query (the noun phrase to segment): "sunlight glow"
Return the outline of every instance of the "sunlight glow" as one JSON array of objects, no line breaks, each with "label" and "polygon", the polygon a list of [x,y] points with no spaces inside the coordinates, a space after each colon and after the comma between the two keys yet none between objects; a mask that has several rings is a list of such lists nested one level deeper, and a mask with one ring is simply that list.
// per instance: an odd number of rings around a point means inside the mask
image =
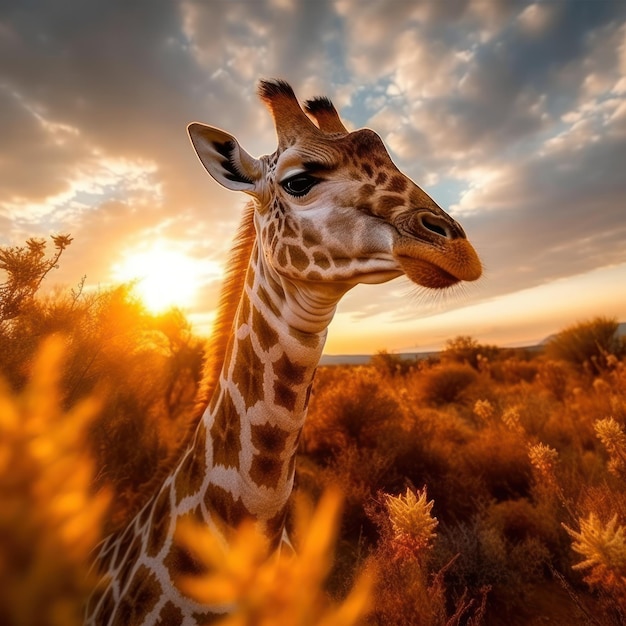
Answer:
[{"label": "sunlight glow", "polygon": [[159,241],[146,250],[127,252],[121,262],[113,266],[114,280],[123,282],[136,281],[135,291],[150,311],[157,313],[172,307],[188,308],[194,304],[200,284],[200,264],[184,253],[174,249],[171,245],[164,241]]}]

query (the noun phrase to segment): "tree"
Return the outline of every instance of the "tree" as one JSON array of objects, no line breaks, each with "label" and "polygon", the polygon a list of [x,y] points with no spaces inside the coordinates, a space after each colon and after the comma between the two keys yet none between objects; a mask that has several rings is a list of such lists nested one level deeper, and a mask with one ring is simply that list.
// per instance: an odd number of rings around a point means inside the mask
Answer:
[{"label": "tree", "polygon": [[458,336],[447,341],[441,355],[441,357],[445,360],[468,364],[478,370],[480,358],[492,359],[498,355],[499,351],[498,347],[494,346],[480,344],[470,336]]},{"label": "tree", "polygon": [[43,280],[52,269],[58,268],[58,262],[62,254],[72,241],[71,235],[67,234],[51,236],[55,249],[54,254],[50,257],[46,257],[46,240],[36,238],[29,238],[24,246],[0,247],[0,269],[6,273],[6,281],[0,285],[0,325],[18,316],[23,307],[30,303],[37,292]]},{"label": "tree", "polygon": [[59,289],[44,295],[40,288],[43,280],[57,266],[63,252],[72,240],[69,235],[53,236],[54,254],[46,255],[46,241],[32,238],[21,246],[0,249],[0,269],[7,274],[0,291],[0,379],[15,393],[21,392],[28,383],[40,344],[51,335],[62,336],[65,352],[58,390],[64,410],[70,409],[95,393],[101,396],[101,408],[86,429],[85,439],[96,467],[94,490],[108,483],[114,496],[112,506],[113,526],[140,504],[152,483],[172,461],[190,433],[197,417],[196,394],[203,367],[204,343],[194,335],[183,313],[174,309],[157,316],[150,313],[133,293],[131,283],[83,292],[82,282],[77,290]]}]

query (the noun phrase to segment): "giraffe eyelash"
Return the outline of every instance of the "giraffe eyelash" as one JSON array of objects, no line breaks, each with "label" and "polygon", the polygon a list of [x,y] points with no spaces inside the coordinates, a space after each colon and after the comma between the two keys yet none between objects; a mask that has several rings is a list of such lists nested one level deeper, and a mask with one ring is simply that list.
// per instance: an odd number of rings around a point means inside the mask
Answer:
[{"label": "giraffe eyelash", "polygon": [[281,181],[281,185],[288,194],[294,197],[303,197],[316,185],[321,181],[317,178],[305,172],[297,173]]}]

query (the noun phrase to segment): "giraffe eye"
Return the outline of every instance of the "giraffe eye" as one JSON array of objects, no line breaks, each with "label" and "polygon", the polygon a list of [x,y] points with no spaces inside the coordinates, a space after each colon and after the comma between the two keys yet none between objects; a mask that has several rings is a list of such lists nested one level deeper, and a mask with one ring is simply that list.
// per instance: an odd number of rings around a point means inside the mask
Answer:
[{"label": "giraffe eye", "polygon": [[301,197],[307,194],[320,180],[305,173],[301,173],[293,176],[282,182],[281,184],[285,191],[291,195],[297,197]]}]

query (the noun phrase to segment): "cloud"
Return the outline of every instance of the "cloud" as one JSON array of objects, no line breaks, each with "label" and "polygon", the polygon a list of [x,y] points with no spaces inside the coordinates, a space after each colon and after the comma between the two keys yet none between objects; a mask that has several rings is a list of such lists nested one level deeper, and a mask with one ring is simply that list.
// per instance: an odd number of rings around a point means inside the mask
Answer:
[{"label": "cloud", "polygon": [[[475,0],[447,3],[354,0],[227,2],[141,0],[131,3],[66,0],[53,3],[6,2],[0,15],[0,189],[0,245],[54,230],[71,231],[76,239],[66,254],[93,282],[104,281],[118,251],[157,236],[188,241],[189,253],[197,259],[223,260],[245,198],[218,188],[203,170],[190,148],[184,126],[195,119],[232,131],[252,155],[270,152],[276,147],[271,118],[255,95],[257,78],[279,76],[291,81],[301,99],[325,93],[339,104],[350,128],[368,124],[382,135],[399,166],[419,184],[439,190],[485,257],[489,277],[468,298],[483,298],[624,260],[622,164],[626,161],[626,3],[539,3]],[[350,293],[342,310],[374,315],[406,288],[395,283],[380,287],[374,302],[368,290]],[[59,276],[75,281],[63,268]]]}]

